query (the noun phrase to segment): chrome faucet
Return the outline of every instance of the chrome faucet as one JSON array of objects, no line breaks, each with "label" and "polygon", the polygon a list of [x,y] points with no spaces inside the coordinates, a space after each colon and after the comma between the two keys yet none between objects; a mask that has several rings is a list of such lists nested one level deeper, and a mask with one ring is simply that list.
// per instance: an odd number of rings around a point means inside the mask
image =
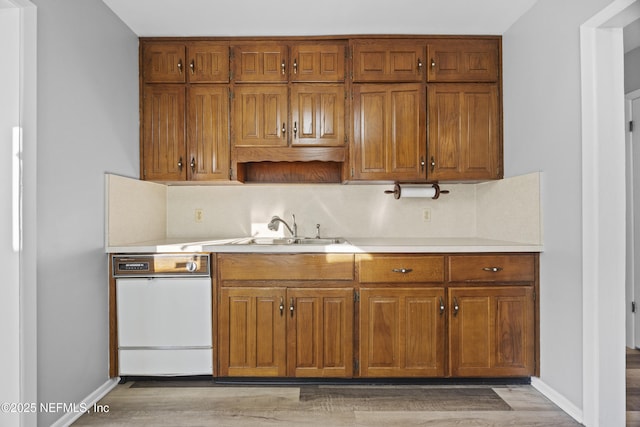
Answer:
[{"label": "chrome faucet", "polygon": [[273,216],[267,226],[269,230],[276,231],[279,229],[279,223],[282,223],[288,230],[292,236],[292,237],[297,238],[297,225],[295,221],[295,215],[292,215],[293,219],[293,229],[288,225],[286,221],[282,220],[279,216]]}]

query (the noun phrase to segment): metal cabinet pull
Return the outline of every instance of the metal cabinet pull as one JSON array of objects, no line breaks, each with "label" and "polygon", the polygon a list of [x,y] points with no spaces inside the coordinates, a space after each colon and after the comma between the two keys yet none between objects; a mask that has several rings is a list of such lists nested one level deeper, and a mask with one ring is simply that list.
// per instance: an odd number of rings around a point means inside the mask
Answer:
[{"label": "metal cabinet pull", "polygon": [[423,156],[421,156],[420,159],[421,171],[423,171],[424,173],[425,167],[425,160]]},{"label": "metal cabinet pull", "polygon": [[292,318],[294,314],[294,300],[293,296],[290,300],[290,304],[289,308],[291,316]]},{"label": "metal cabinet pull", "polygon": [[431,168],[431,172],[433,172],[435,168],[436,165],[435,160],[433,156],[432,155],[430,160],[431,160],[430,164]]},{"label": "metal cabinet pull", "polygon": [[294,138],[297,138],[297,122],[298,121],[294,122],[293,133],[294,131]]},{"label": "metal cabinet pull", "polygon": [[179,74],[182,74],[182,68],[183,66],[181,58],[178,62],[177,67],[179,71]]},{"label": "metal cabinet pull", "polygon": [[397,273],[407,274],[413,271],[413,269],[409,268],[410,269],[400,268],[396,268],[392,269],[392,272]]},{"label": "metal cabinet pull", "polygon": [[453,308],[453,312],[454,316],[457,315],[460,308],[458,302],[457,303],[457,298],[454,297],[453,302],[454,303]]},{"label": "metal cabinet pull", "polygon": [[195,72],[195,64],[193,59],[192,62],[191,60],[189,67],[190,65],[191,74],[193,75]]},{"label": "metal cabinet pull", "polygon": [[422,70],[423,64],[420,58],[418,58],[417,66],[418,68],[419,73]]},{"label": "metal cabinet pull", "polygon": [[286,125],[283,121],[281,132],[282,131],[283,136],[285,135],[286,129]]},{"label": "metal cabinet pull", "polygon": [[431,62],[431,67],[433,70],[436,66],[436,63],[434,59],[432,57]]},{"label": "metal cabinet pull", "polygon": [[177,165],[180,171],[182,171],[183,163],[182,157],[181,156],[177,164]]},{"label": "metal cabinet pull", "polygon": [[501,267],[483,267],[482,269],[483,271],[494,272],[498,272],[503,270],[503,268]]},{"label": "metal cabinet pull", "polygon": [[192,157],[190,164],[190,165],[192,172],[195,172],[196,163],[195,162],[195,158]]},{"label": "metal cabinet pull", "polygon": [[443,315],[445,311],[445,306],[444,302],[443,297],[439,297],[439,302],[440,306],[439,307],[441,316],[442,315]]},{"label": "metal cabinet pull", "polygon": [[286,65],[284,60],[282,60],[281,65],[281,71],[282,75],[285,75]]},{"label": "metal cabinet pull", "polygon": [[281,316],[283,315],[284,309],[284,299],[282,296],[280,299],[280,303],[279,308]]},{"label": "metal cabinet pull", "polygon": [[298,65],[297,63],[297,59],[294,59],[293,68],[293,73],[296,74],[297,74],[297,69]]}]

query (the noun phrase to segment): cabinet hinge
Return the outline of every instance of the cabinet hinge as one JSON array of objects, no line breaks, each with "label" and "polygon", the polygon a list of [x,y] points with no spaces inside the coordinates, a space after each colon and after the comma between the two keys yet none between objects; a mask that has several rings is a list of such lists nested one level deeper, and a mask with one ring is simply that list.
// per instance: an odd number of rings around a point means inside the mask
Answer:
[{"label": "cabinet hinge", "polygon": [[635,301],[632,301],[631,304],[631,312],[634,313],[636,312],[636,305]]},{"label": "cabinet hinge", "polygon": [[229,93],[229,99],[232,100],[234,96],[233,92],[230,88]]},{"label": "cabinet hinge", "polygon": [[356,358],[355,360],[354,358],[353,365],[354,374],[357,373],[359,373],[359,362]]},{"label": "cabinet hinge", "polygon": [[633,132],[634,124],[634,122],[633,121],[629,121],[629,132]]},{"label": "cabinet hinge", "polygon": [[360,300],[359,291],[355,290],[354,293],[354,302],[359,302]]},{"label": "cabinet hinge", "polygon": [[233,75],[234,77],[233,70],[230,70],[229,77],[230,81],[233,81]]},{"label": "cabinet hinge", "polygon": [[352,166],[351,171],[351,177],[354,177],[354,169]]},{"label": "cabinet hinge", "polygon": [[347,143],[348,143],[348,137],[346,134],[344,137],[344,142]]},{"label": "cabinet hinge", "polygon": [[233,170],[231,167],[229,170],[229,178],[231,181],[233,174]]}]

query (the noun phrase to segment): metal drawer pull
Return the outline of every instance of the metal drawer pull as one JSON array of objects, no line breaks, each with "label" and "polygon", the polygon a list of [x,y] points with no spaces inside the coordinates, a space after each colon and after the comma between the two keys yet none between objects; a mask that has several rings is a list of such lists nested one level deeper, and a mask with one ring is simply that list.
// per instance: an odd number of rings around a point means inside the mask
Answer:
[{"label": "metal drawer pull", "polygon": [[409,273],[413,271],[413,269],[409,268],[410,269],[400,268],[395,268],[391,271],[395,273],[400,273],[405,274]]},{"label": "metal drawer pull", "polygon": [[280,299],[280,303],[279,308],[281,316],[283,315],[284,307],[284,299],[282,296]]},{"label": "metal drawer pull", "polygon": [[183,66],[181,58],[178,62],[177,67],[179,71],[180,76],[182,73],[182,68]]},{"label": "metal drawer pull", "polygon": [[457,303],[457,298],[454,297],[453,301],[454,305],[453,304],[454,313],[452,314],[457,315],[458,312],[460,308],[458,302]]},{"label": "metal drawer pull", "polygon": [[289,308],[290,312],[292,318],[294,314],[294,299],[293,296],[290,300],[290,306]]},{"label": "metal drawer pull", "polygon": [[483,269],[484,271],[493,272],[498,272],[503,270],[503,268],[501,267],[484,267]]},{"label": "metal drawer pull", "polygon": [[440,305],[439,307],[440,309],[440,313],[441,315],[444,314],[445,310],[445,306],[444,302],[443,297],[439,297],[439,301]]}]

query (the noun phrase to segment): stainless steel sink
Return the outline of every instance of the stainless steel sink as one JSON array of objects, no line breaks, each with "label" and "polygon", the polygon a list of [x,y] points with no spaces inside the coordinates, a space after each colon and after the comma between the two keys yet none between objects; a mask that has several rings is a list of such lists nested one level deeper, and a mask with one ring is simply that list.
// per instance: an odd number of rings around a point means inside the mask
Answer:
[{"label": "stainless steel sink", "polygon": [[322,245],[345,244],[349,243],[343,238],[314,238],[310,237],[282,238],[258,237],[244,239],[233,242],[236,244],[259,245]]}]

